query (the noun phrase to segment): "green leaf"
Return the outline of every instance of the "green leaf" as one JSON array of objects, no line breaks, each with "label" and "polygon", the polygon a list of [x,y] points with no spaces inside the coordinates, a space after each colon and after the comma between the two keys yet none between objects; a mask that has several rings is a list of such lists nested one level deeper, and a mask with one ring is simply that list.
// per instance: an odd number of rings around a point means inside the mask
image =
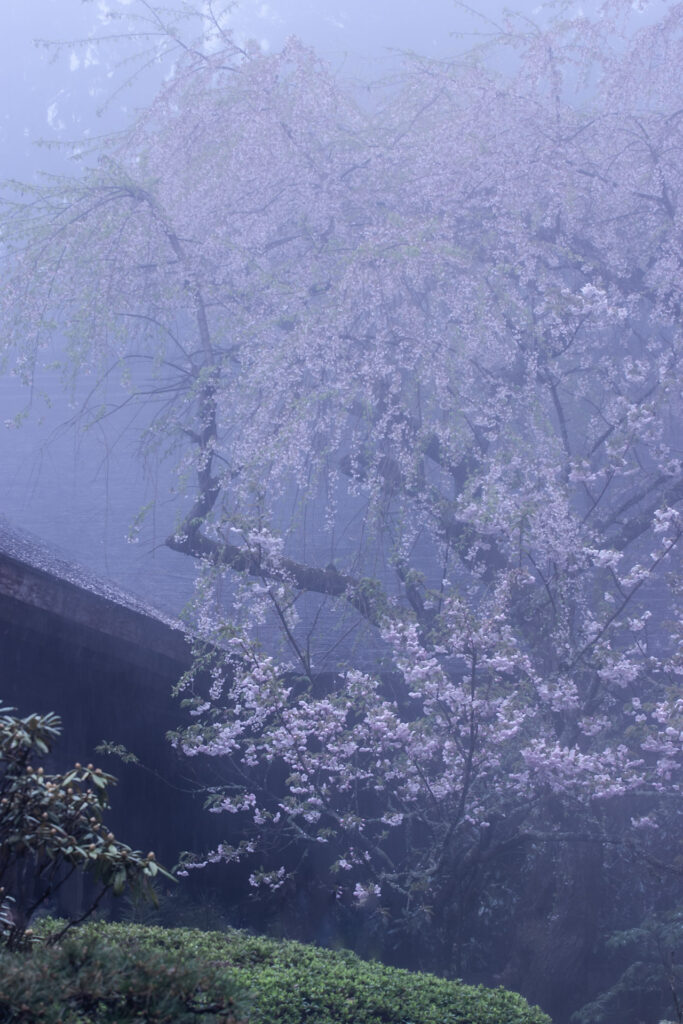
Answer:
[{"label": "green leaf", "polygon": [[127,878],[125,868],[119,867],[114,874],[112,888],[115,895],[120,895],[124,890]]}]

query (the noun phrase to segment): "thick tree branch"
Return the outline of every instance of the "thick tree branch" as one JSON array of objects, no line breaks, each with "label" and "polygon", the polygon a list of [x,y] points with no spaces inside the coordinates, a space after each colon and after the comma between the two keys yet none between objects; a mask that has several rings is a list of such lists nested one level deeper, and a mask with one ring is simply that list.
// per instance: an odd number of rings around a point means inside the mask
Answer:
[{"label": "thick tree branch", "polygon": [[270,565],[253,550],[223,541],[217,541],[206,537],[199,528],[203,519],[202,510],[211,499],[211,492],[207,492],[196,503],[177,533],[167,538],[166,545],[171,549],[196,558],[201,558],[239,573],[244,573],[271,581],[287,579],[302,592],[310,592],[341,599],[354,608],[373,625],[380,625],[387,599],[376,581],[358,579],[331,568],[323,569],[287,558],[280,559],[276,565]]}]

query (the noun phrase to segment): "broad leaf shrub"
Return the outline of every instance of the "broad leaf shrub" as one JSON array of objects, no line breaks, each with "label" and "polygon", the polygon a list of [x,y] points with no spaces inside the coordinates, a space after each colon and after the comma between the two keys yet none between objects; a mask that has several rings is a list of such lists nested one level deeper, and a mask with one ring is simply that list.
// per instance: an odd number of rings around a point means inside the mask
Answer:
[{"label": "broad leaf shrub", "polygon": [[[91,922],[78,928],[78,940],[86,950],[98,939],[127,963],[135,957],[146,963],[152,981],[161,970],[168,971],[176,963],[179,972],[187,968],[212,970],[216,985],[222,976],[240,1007],[237,985],[249,990],[251,1001],[248,1017],[250,1024],[550,1024],[550,1020],[539,1008],[530,1006],[521,996],[501,988],[489,989],[364,961],[350,951],[335,951],[297,943],[252,936],[239,931],[214,932]],[[41,950],[32,961],[32,970],[38,978],[52,953]],[[76,978],[68,979],[69,964],[77,964],[72,954],[70,960],[61,961],[64,980],[77,990]],[[16,969],[12,981],[24,999],[33,989],[19,981]],[[92,1016],[93,1021],[129,1021],[129,1017]],[[147,1020],[183,1021],[184,1017],[147,1016]],[[45,934],[58,927],[54,922],[44,922]],[[8,982],[3,977],[2,996],[7,999]],[[79,969],[80,984],[84,985],[86,968]],[[132,967],[122,974],[128,986]],[[64,1024],[80,1018],[63,1016]],[[87,968],[87,977],[93,977],[92,968]]]},{"label": "broad leaf shrub", "polygon": [[61,732],[61,721],[54,713],[16,717],[12,708],[0,708],[0,943],[16,949],[22,943],[32,917],[40,907],[53,898],[75,870],[87,873],[95,882],[92,899],[75,920],[66,921],[65,928],[89,915],[109,890],[119,896],[127,887],[141,898],[156,899],[151,882],[159,874],[172,878],[156,861],[154,853],[142,854],[119,841],[102,821],[103,812],[108,806],[108,787],[115,783],[115,778],[90,764],[77,763],[65,773],[48,774],[37,763],[49,753],[54,742]]},{"label": "broad leaf shrub", "polygon": [[36,943],[33,947],[14,952],[6,950],[0,956],[0,1020],[26,1024],[188,1024],[236,1024],[245,1020],[246,992],[235,974],[208,960],[186,956],[183,950],[152,941],[144,930],[138,929],[131,935],[125,927],[114,931],[105,927],[74,929],[57,943]]}]

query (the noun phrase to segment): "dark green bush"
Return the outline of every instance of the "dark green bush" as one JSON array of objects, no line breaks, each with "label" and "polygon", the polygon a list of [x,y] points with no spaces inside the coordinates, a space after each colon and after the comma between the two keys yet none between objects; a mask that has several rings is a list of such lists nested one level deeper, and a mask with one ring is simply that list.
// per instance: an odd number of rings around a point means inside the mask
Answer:
[{"label": "dark green bush", "polygon": [[18,952],[0,952],[0,1021],[22,1024],[191,1024],[234,1024],[245,1019],[245,991],[235,972],[202,959],[185,956],[181,949],[152,941],[143,929],[129,935],[124,927],[113,932],[106,926],[74,929],[55,944],[40,943]]},{"label": "dark green bush", "polygon": [[614,953],[616,964],[621,957],[621,970],[614,984],[600,993],[598,997],[573,1014],[571,1019],[574,1024],[601,1024],[605,1022],[618,1021],[629,1015],[652,1020],[669,1019],[680,1022],[683,1016],[683,905],[671,910],[649,915],[635,927],[613,933],[606,944]]},{"label": "dark green bush", "polygon": [[[537,1008],[530,1007],[522,997],[501,988],[493,990],[367,962],[347,951],[333,951],[291,942],[282,942],[231,930],[223,933],[93,922],[78,929],[82,941],[104,936],[119,951],[132,943],[139,957],[151,964],[159,957],[162,963],[209,965],[214,972],[224,970],[232,985],[236,979],[251,992],[250,1024],[550,1024],[549,1018]],[[130,1020],[124,1017],[101,1017],[94,1020]],[[156,1021],[164,1017],[149,1017]]]},{"label": "dark green bush", "polygon": [[109,890],[118,896],[127,888],[139,897],[154,899],[152,880],[160,874],[171,880],[171,875],[157,863],[153,852],[144,855],[116,839],[102,820],[103,811],[108,807],[108,787],[115,783],[114,777],[89,764],[85,766],[77,762],[67,773],[47,774],[38,762],[49,754],[53,743],[61,733],[61,720],[54,714],[34,714],[21,718],[12,713],[15,709],[2,707],[0,711],[0,945],[16,948],[22,945],[31,918],[48,900],[53,899],[75,871],[89,874],[95,884],[91,902],[70,921],[65,922],[63,929],[89,916]]}]

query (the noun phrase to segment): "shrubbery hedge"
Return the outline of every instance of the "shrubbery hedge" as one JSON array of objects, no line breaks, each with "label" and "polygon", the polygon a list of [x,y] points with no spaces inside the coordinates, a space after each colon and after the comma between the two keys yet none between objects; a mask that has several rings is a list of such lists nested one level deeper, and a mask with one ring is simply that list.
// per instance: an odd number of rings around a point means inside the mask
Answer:
[{"label": "shrubbery hedge", "polygon": [[[30,952],[6,953],[0,959],[0,1019],[70,1024],[149,1021],[177,1024],[191,1020],[209,1024],[231,1022],[245,1014],[251,1024],[550,1024],[548,1017],[516,994],[500,988],[492,990],[368,962],[347,951],[332,951],[289,941],[278,941],[237,931],[215,932],[90,922],[53,947],[41,943]],[[56,927],[55,923],[42,922],[43,935]],[[197,1014],[203,998],[206,1012]],[[148,1008],[141,1011],[143,994]]]},{"label": "shrubbery hedge", "polygon": [[15,1024],[235,1024],[246,1019],[246,1009],[250,1001],[235,972],[229,972],[205,960],[184,956],[179,948],[157,943],[142,931],[120,927],[113,933],[108,925],[98,924],[75,928],[54,944],[40,942],[19,951],[0,952],[0,1021]]}]

